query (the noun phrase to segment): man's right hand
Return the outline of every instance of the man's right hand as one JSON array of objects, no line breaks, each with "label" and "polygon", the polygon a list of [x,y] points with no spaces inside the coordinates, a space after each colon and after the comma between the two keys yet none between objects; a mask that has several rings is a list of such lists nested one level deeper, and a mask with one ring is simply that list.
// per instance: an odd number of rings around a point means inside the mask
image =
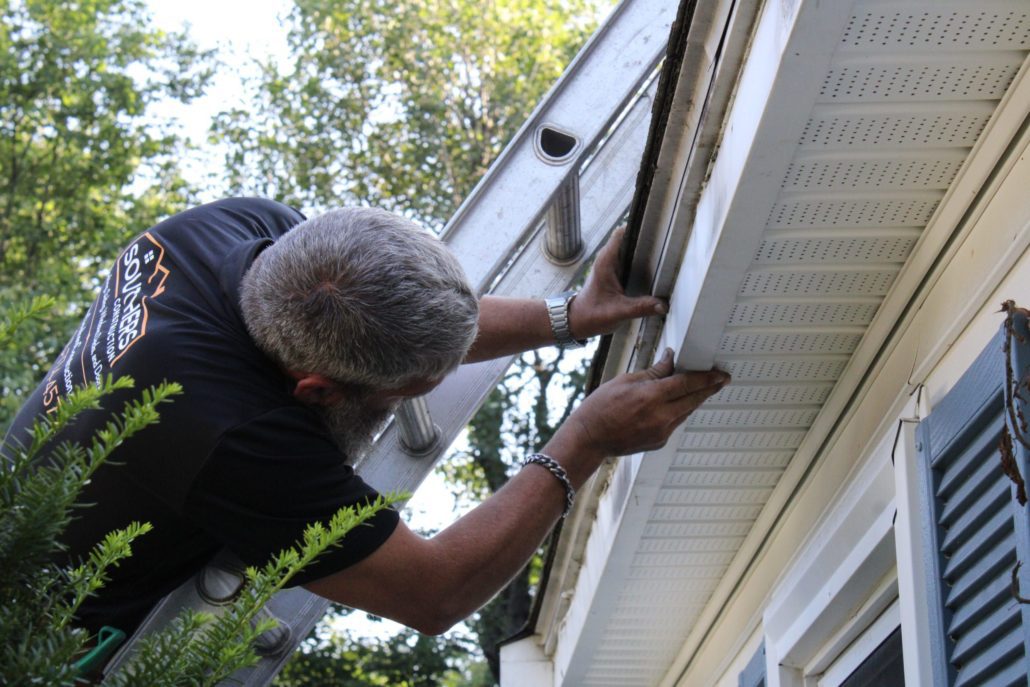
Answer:
[{"label": "man's right hand", "polygon": [[544,449],[562,464],[577,487],[584,482],[604,458],[661,448],[679,425],[708,398],[728,383],[731,376],[719,370],[674,372],[672,349],[667,349],[661,359],[653,366],[645,370],[621,375],[600,386],[577,408]]}]

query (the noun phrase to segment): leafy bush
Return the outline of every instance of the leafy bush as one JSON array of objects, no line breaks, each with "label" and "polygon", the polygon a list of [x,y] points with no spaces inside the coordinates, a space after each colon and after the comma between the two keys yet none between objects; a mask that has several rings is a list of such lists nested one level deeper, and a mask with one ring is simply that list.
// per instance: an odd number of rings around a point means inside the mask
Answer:
[{"label": "leafy bush", "polygon": [[[73,567],[60,567],[53,562],[63,548],[58,539],[73,516],[78,495],[94,473],[127,438],[159,420],[158,407],[181,392],[181,386],[169,382],[144,390],[97,433],[87,447],[64,441],[51,448],[52,441],[83,412],[100,408],[100,401],[109,393],[134,386],[131,378],[107,378],[99,385],[80,388],[67,396],[50,416],[39,419],[26,437],[11,437],[7,448],[9,459],[0,461],[0,596],[0,681],[4,685],[73,685],[76,677],[75,663],[93,638],[83,629],[74,627],[74,615],[84,600],[103,586],[108,570],[130,554],[132,542],[152,529],[149,523],[136,523],[107,535],[85,560]],[[274,621],[251,622],[261,608],[290,578],[330,546],[338,545],[346,533],[398,499],[387,495],[362,508],[343,508],[326,524],[316,523],[309,526],[297,546],[280,553],[261,569],[247,569],[247,585],[221,616],[185,610],[171,626],[141,641],[126,666],[103,683],[117,686],[212,685],[258,660],[251,644],[257,635],[269,629]],[[10,344],[12,332],[26,320],[37,318],[53,306],[53,301],[41,298],[9,312],[0,324],[0,350]]]}]

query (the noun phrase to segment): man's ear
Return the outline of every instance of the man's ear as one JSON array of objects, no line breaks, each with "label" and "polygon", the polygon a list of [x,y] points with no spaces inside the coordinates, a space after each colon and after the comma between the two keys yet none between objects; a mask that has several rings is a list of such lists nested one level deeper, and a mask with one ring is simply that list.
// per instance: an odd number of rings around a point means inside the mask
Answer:
[{"label": "man's ear", "polygon": [[305,404],[321,406],[330,406],[339,402],[344,396],[343,391],[337,383],[319,374],[311,373],[290,373],[298,381],[293,391],[293,396]]}]

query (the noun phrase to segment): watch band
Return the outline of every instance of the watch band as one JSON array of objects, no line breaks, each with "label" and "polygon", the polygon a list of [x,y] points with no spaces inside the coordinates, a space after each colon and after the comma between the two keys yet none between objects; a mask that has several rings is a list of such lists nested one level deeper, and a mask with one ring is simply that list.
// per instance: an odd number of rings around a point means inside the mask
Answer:
[{"label": "watch band", "polygon": [[586,344],[586,340],[578,340],[573,337],[570,327],[569,318],[569,311],[571,302],[576,296],[578,292],[568,291],[545,299],[551,329],[557,344],[564,348],[580,348]]}]

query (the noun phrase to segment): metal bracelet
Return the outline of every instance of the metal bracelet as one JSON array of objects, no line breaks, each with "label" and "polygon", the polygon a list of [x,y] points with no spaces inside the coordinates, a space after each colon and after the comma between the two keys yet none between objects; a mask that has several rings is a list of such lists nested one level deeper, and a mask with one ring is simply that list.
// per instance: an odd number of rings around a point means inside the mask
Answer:
[{"label": "metal bracelet", "polygon": [[548,470],[551,474],[555,476],[565,489],[566,500],[565,507],[561,516],[562,518],[566,517],[572,508],[575,495],[575,490],[564,468],[555,460],[546,454],[536,453],[527,457],[523,462],[523,467],[530,464],[537,464]]},{"label": "metal bracelet", "polygon": [[574,338],[570,328],[569,314],[571,302],[579,293],[572,291],[568,291],[546,299],[545,302],[552,332],[555,338],[556,344],[564,348],[580,348],[586,344],[586,340],[578,340]]}]

